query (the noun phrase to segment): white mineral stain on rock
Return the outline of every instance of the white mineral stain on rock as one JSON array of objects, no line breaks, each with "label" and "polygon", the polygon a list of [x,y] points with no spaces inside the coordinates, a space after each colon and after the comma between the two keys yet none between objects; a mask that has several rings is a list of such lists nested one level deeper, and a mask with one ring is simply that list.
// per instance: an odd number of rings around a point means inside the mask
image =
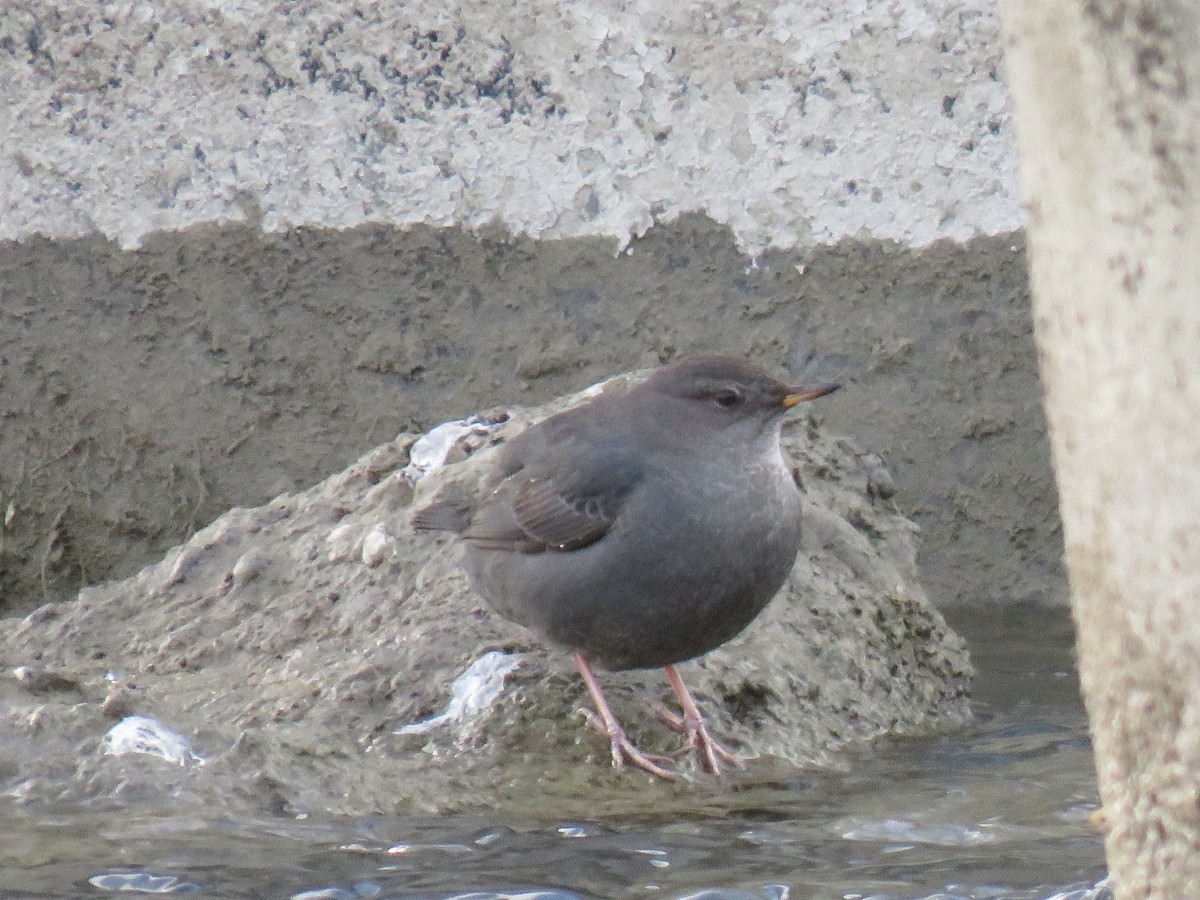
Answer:
[{"label": "white mineral stain on rock", "polygon": [[404,471],[404,475],[413,485],[426,475],[445,465],[452,451],[465,438],[472,435],[486,435],[495,428],[495,424],[487,422],[476,417],[464,420],[458,420],[442,423],[417,439],[410,451],[410,460]]},{"label": "white mineral stain on rock", "polygon": [[498,651],[489,651],[476,660],[458,677],[451,684],[452,698],[443,713],[421,721],[402,726],[393,732],[398,735],[424,734],[442,725],[461,722],[489,707],[502,694],[505,678],[520,665],[520,657]]},{"label": "white mineral stain on rock", "polygon": [[202,765],[207,761],[193,751],[185,738],[151,717],[134,714],[123,719],[111,728],[104,736],[104,754],[111,755],[145,754],[155,756],[180,766]]}]

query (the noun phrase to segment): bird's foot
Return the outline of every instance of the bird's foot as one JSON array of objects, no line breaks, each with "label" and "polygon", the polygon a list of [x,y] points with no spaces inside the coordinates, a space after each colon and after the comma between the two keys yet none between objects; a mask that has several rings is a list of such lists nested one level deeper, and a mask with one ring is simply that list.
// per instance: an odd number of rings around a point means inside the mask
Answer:
[{"label": "bird's foot", "polygon": [[718,775],[730,769],[745,769],[745,762],[739,756],[715,740],[708,730],[705,720],[699,716],[678,716],[663,704],[657,706],[658,715],[666,725],[674,731],[685,736],[687,749],[698,753],[702,768],[711,774]]},{"label": "bird's foot", "polygon": [[665,766],[671,762],[666,758],[645,753],[630,740],[622,728],[615,720],[607,723],[601,717],[591,710],[581,708],[580,712],[591,727],[610,742],[613,767],[621,770],[626,762],[664,780],[675,781],[681,776]]}]

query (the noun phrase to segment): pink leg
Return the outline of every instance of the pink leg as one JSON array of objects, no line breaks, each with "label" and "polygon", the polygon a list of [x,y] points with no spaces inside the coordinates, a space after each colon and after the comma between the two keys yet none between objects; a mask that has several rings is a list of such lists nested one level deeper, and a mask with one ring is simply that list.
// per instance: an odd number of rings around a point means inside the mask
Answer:
[{"label": "pink leg", "polygon": [[584,680],[596,708],[596,712],[584,711],[590,725],[610,741],[613,766],[620,770],[626,761],[658,777],[668,780],[676,780],[679,776],[655,762],[658,758],[646,754],[634,745],[627,736],[611,710],[588,660],[582,652],[575,652],[573,658]]},{"label": "pink leg", "polygon": [[673,728],[686,736],[688,749],[699,750],[702,767],[711,774],[718,775],[723,771],[722,762],[731,767],[744,768],[744,763],[739,757],[715,741],[709,733],[703,715],[675,666],[671,664],[664,669],[683,711],[683,718],[676,717],[664,708],[664,720]]}]

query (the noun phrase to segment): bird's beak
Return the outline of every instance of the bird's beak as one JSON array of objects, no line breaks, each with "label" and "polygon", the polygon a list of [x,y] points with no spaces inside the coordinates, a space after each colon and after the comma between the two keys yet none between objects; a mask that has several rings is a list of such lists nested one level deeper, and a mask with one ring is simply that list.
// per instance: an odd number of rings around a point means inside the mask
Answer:
[{"label": "bird's beak", "polygon": [[782,405],[785,409],[789,409],[801,403],[821,397],[838,390],[842,385],[837,382],[829,382],[816,385],[789,387],[786,394],[782,400]]}]

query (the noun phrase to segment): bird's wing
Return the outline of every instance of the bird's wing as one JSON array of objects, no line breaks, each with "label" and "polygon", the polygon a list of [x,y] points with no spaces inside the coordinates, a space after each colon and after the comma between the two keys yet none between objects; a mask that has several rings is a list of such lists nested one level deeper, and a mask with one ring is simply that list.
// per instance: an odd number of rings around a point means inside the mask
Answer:
[{"label": "bird's wing", "polygon": [[552,483],[538,479],[517,477],[503,485],[477,512],[462,536],[467,541],[482,548],[523,552],[562,551],[579,549],[605,536],[616,516],[595,497],[572,496],[559,492]]},{"label": "bird's wing", "polygon": [[527,441],[513,447],[513,455],[521,457],[522,466],[503,480],[478,508],[462,537],[477,547],[527,553],[576,550],[593,543],[606,535],[616,520],[627,497],[642,478],[642,469],[624,441],[601,434],[558,433],[552,428],[532,435]]}]

